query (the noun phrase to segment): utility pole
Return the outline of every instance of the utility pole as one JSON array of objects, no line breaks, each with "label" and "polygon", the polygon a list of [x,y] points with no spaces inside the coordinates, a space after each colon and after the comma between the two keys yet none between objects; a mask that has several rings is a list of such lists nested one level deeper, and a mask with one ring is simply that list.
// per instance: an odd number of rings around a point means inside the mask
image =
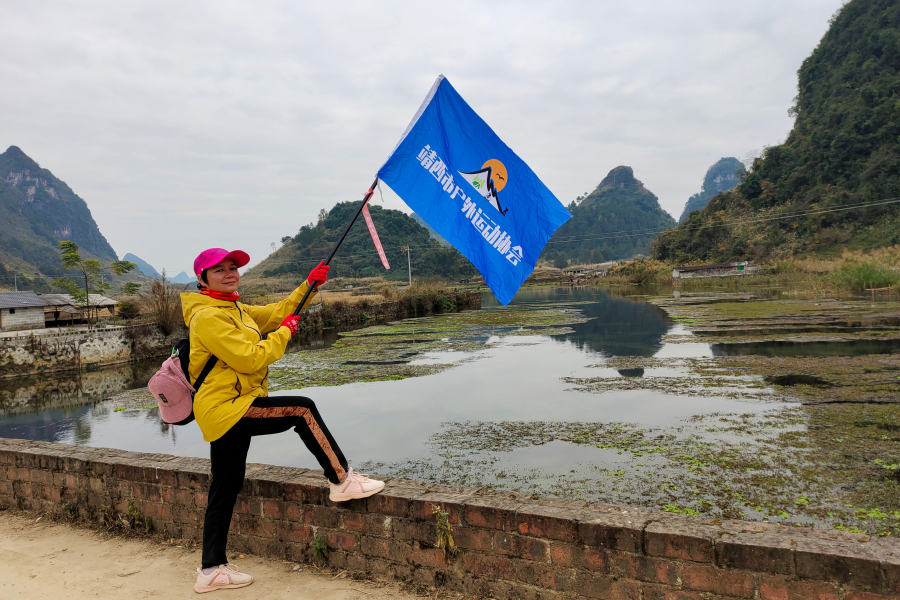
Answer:
[{"label": "utility pole", "polygon": [[408,246],[406,247],[408,258],[409,279],[409,283],[410,287],[412,285],[411,268],[410,251],[410,247]]},{"label": "utility pole", "polygon": [[14,274],[15,291],[17,292],[18,291],[17,284],[17,274]]}]

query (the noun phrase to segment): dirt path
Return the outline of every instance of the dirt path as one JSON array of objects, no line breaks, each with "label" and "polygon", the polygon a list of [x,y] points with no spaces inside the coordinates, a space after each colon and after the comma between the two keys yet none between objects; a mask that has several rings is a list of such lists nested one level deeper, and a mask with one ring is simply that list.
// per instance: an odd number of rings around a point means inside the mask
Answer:
[{"label": "dirt path", "polygon": [[[201,597],[191,589],[195,579],[193,572],[199,564],[201,552],[162,544],[146,539],[104,538],[91,531],[19,515],[0,514],[0,563],[4,566],[0,586],[0,598],[7,600],[59,599],[72,600],[93,599],[192,598]],[[262,598],[269,600],[296,599],[337,600],[364,599],[368,600],[411,599],[419,597],[402,591],[397,586],[322,576],[307,568],[292,572],[292,563],[249,556],[244,559],[234,559],[241,569],[255,576],[253,585],[237,590],[225,590],[202,596],[220,600]]]}]

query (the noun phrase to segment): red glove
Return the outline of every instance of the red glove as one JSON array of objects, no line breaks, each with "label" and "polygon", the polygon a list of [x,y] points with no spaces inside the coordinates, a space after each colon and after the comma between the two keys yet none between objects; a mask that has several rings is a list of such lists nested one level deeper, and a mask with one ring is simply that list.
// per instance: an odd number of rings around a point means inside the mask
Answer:
[{"label": "red glove", "polygon": [[320,285],[324,284],[327,279],[330,266],[324,264],[324,261],[320,261],[319,265],[312,270],[307,278],[307,281],[309,285],[315,284]]},{"label": "red glove", "polygon": [[283,320],[280,326],[287,327],[290,331],[292,336],[298,333],[299,326],[299,322],[301,318],[299,315],[290,315]]}]

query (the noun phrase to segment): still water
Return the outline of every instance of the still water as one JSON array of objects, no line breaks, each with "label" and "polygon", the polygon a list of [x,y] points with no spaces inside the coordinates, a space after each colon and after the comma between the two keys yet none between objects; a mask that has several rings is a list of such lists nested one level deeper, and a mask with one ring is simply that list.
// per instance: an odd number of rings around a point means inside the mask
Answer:
[{"label": "still water", "polygon": [[[315,400],[325,421],[351,463],[390,473],[396,465],[435,459],[434,436],[461,424],[500,422],[565,422],[620,423],[652,428],[677,428],[692,417],[716,413],[760,413],[785,404],[707,395],[676,395],[644,389],[613,389],[601,393],[577,390],[563,379],[608,377],[621,379],[681,376],[685,371],[663,365],[656,368],[612,368],[605,365],[613,358],[711,358],[715,354],[708,344],[690,343],[685,327],[670,320],[663,311],[639,297],[614,297],[604,290],[589,288],[532,288],[521,291],[512,302],[523,307],[565,306],[581,310],[589,320],[571,325],[569,332],[557,335],[495,335],[478,338],[474,351],[410,354],[410,364],[453,363],[454,367],[423,377],[276,392],[272,395],[305,395]],[[169,427],[161,423],[154,409],[114,411],[110,396],[144,386],[158,364],[130,365],[51,381],[20,381],[0,387],[0,436],[202,457],[209,455],[198,426]],[[575,461],[609,461],[609,451],[556,441],[531,447],[496,451],[500,460],[550,472],[565,470]],[[289,432],[253,440],[249,461],[279,465],[319,468],[295,434]],[[490,293],[485,295],[483,311],[500,310]],[[666,336],[676,336],[680,343],[667,343]]]}]

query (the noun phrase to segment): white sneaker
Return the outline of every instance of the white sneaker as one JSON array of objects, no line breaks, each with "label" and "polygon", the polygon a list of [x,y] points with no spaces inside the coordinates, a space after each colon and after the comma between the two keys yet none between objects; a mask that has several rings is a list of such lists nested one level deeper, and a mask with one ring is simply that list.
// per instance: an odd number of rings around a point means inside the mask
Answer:
[{"label": "white sneaker", "polygon": [[204,575],[199,567],[197,570],[197,578],[194,589],[197,593],[204,593],[214,591],[221,589],[231,589],[244,587],[250,585],[253,581],[253,577],[247,574],[238,572],[235,565],[230,564],[219,565],[213,572],[208,575]]},{"label": "white sneaker", "polygon": [[355,499],[366,498],[379,492],[383,489],[385,485],[383,481],[371,479],[366,475],[357,473],[350,468],[343,482],[339,484],[334,484],[329,481],[330,489],[330,494],[329,499],[334,502],[340,502]]}]

